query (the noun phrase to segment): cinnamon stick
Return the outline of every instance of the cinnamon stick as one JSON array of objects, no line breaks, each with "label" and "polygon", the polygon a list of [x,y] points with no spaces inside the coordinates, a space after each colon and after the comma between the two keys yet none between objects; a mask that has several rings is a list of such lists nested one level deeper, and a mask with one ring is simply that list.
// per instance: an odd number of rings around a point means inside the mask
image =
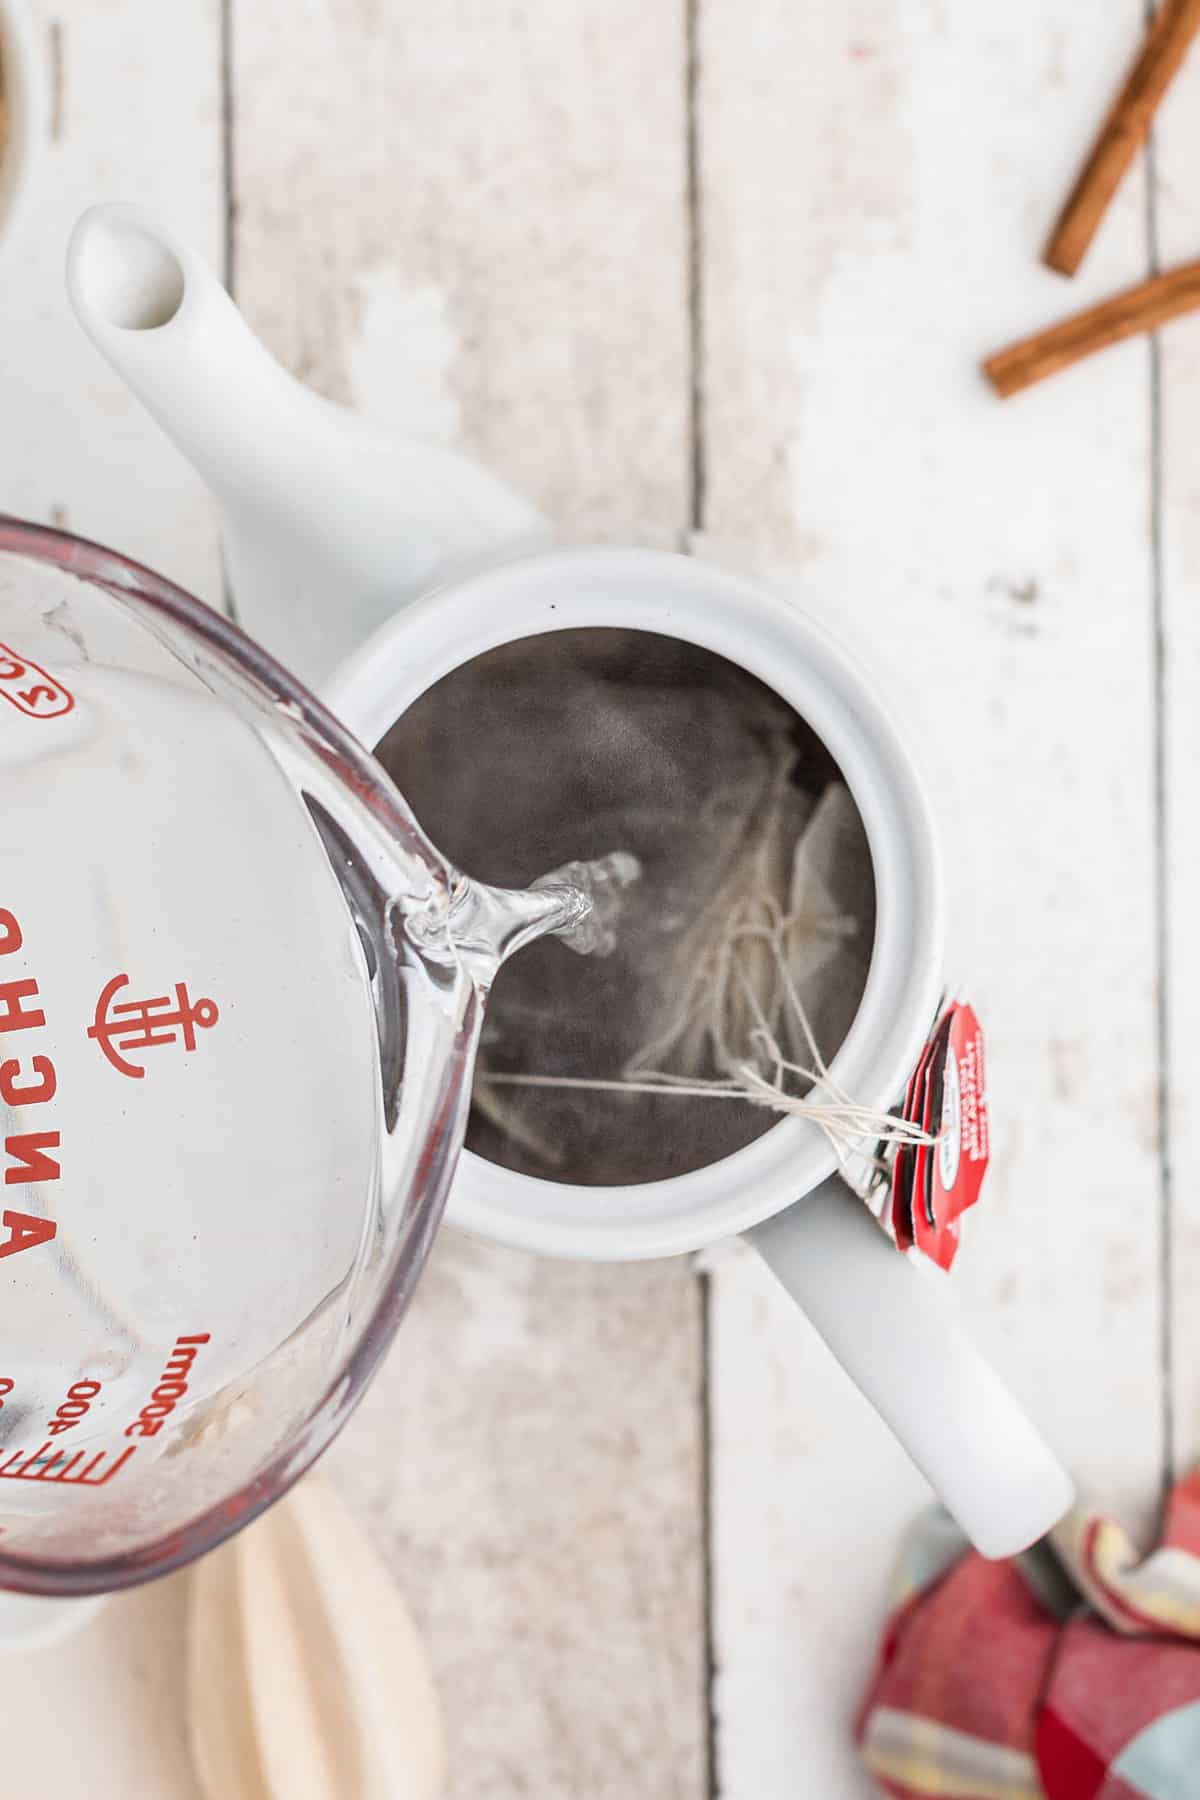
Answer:
[{"label": "cinnamon stick", "polygon": [[1200,306],[1200,260],[1163,273],[994,354],[983,363],[983,371],[999,396],[1007,397],[1108,346],[1138,334],[1154,330],[1166,322]]},{"label": "cinnamon stick", "polygon": [[1075,274],[1131,161],[1148,134],[1154,114],[1200,26],[1200,0],[1164,0],[1150,26],[1140,54],[1105,119],[1081,173],[1055,225],[1042,257],[1049,267],[1067,275]]}]

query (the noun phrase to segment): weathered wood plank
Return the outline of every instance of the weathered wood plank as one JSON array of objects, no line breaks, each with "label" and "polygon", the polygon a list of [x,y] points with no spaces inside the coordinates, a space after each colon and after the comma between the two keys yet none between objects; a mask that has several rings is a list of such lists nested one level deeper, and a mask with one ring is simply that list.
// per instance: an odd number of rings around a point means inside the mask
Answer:
[{"label": "weathered wood plank", "polygon": [[389,426],[475,453],[560,521],[622,527],[679,523],[689,469],[682,29],[677,6],[581,0],[567,8],[457,0],[436,9],[341,2],[304,10],[275,0],[235,9],[237,287],[245,312],[295,373]]},{"label": "weathered wood plank", "polygon": [[0,327],[6,352],[0,362],[0,507],[20,516],[60,523],[145,561],[214,603],[222,596],[214,521],[201,483],[83,336],[68,308],[61,277],[66,244],[75,218],[89,204],[118,198],[158,210],[220,267],[224,217],[218,0],[188,0],[171,8],[170,29],[152,0],[113,0],[100,9],[81,0],[39,0],[35,10],[54,95],[49,121],[52,136],[38,169],[36,193],[15,237],[0,250]]},{"label": "weathered wood plank", "polygon": [[[707,525],[795,558],[806,606],[856,642],[900,717],[920,727],[947,843],[953,930],[949,974],[970,984],[989,1028],[996,1166],[955,1279],[975,1325],[1088,1492],[1142,1520],[1153,1512],[1160,1459],[1158,1158],[1153,1103],[1156,1066],[1147,356],[1135,343],[1005,408],[976,377],[977,359],[1009,338],[1144,272],[1142,196],[1131,183],[1072,288],[1038,266],[1037,251],[1088,133],[1139,30],[1135,3],[1082,22],[1069,0],[988,11],[856,0],[841,8],[800,8],[765,0],[702,0],[700,29]],[[866,1676],[899,1532],[921,1497],[918,1482],[748,1257],[717,1262],[712,1279],[714,1518],[719,1777],[727,1800],[762,1800],[804,1788],[831,1798],[870,1793],[849,1749],[849,1718]]]},{"label": "weathered wood plank", "polygon": [[[250,320],[297,373],[387,425],[471,451],[526,489],[553,517],[600,526],[685,523],[689,466],[682,20],[678,8],[582,0],[569,8],[336,4],[308,9],[273,0],[235,9],[236,287]],[[448,1714],[453,1795],[697,1796],[704,1788],[705,1743],[699,1299],[685,1265],[634,1271],[560,1268],[447,1237],[382,1378],[335,1454],[347,1488],[362,1503],[426,1629]]]},{"label": "weathered wood plank", "polygon": [[699,1323],[693,1287],[682,1264],[612,1269],[542,1263],[447,1233],[438,1247],[395,1348],[330,1461],[411,1601],[431,1651],[447,1717],[452,1795],[658,1796],[694,1800],[704,1792],[703,1638],[700,1584]]},{"label": "weathered wood plank", "polygon": [[[1172,1389],[1173,1458],[1177,1474],[1195,1466],[1200,1457],[1200,1192],[1194,1174],[1200,1147],[1200,1109],[1195,1096],[1200,1073],[1200,953],[1195,922],[1200,914],[1200,832],[1196,819],[1195,782],[1200,760],[1200,711],[1196,702],[1200,675],[1200,630],[1195,613],[1200,557],[1200,322],[1193,319],[1174,324],[1160,339],[1161,461],[1161,623],[1164,777],[1162,828],[1165,834],[1163,905],[1167,1050],[1170,1089],[1165,1113],[1172,1213],[1167,1257],[1171,1296],[1170,1344]],[[1159,253],[1164,268],[1195,254],[1195,153],[1199,143],[1200,60],[1194,51],[1161,111],[1153,136],[1158,183],[1154,199]]]}]

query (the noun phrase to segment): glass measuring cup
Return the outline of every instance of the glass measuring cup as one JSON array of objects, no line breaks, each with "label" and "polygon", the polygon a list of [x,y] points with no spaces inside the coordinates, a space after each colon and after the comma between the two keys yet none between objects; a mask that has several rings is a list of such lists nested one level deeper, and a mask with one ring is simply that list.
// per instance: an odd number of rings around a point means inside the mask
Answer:
[{"label": "glass measuring cup", "polygon": [[381,770],[303,689],[235,628],[167,582],[111,553],[56,532],[0,519],[0,779],[5,797],[0,869],[0,1140],[4,1169],[0,1246],[0,1585],[31,1593],[77,1595],[119,1588],[184,1563],[247,1522],[306,1468],[344,1421],[397,1327],[433,1237],[461,1139],[483,996],[500,959],[533,937],[556,930],[578,949],[602,948],[628,867],[618,857],[547,879],[525,894],[472,885],[438,856]]}]

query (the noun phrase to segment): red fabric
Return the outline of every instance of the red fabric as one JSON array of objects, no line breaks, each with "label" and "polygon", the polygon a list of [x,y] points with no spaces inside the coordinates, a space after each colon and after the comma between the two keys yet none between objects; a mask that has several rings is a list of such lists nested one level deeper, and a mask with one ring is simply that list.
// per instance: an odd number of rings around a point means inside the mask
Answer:
[{"label": "red fabric", "polygon": [[1058,1638],[1058,1624],[1043,1611],[1015,1566],[967,1555],[908,1611],[894,1637],[893,1653],[880,1671],[868,1700],[868,1708],[883,1706],[936,1721],[968,1734],[1017,1748],[1032,1749],[1034,1712]]},{"label": "red fabric", "polygon": [[[1044,1715],[1051,1714],[1065,1731],[1091,1748],[1103,1771],[1118,1758],[1129,1742],[1161,1716],[1200,1700],[1200,1647],[1189,1641],[1176,1641],[1160,1637],[1130,1638],[1116,1635],[1098,1619],[1087,1615],[1074,1618],[1065,1626],[1053,1669]],[[1045,1765],[1041,1775],[1051,1800],[1076,1800],[1076,1788],[1067,1783],[1059,1787]],[[1098,1789],[1079,1788],[1080,1800],[1088,1800]],[[1196,1771],[1196,1793],[1200,1797],[1200,1771]]]},{"label": "red fabric", "polygon": [[1177,1484],[1168,1501],[1163,1537],[1164,1543],[1200,1558],[1200,1467]]},{"label": "red fabric", "polygon": [[1035,1739],[1037,1764],[1047,1793],[1057,1800],[1095,1800],[1108,1772],[1108,1763],[1069,1727],[1048,1705],[1041,1712],[1037,1720]]},{"label": "red fabric", "polygon": [[1091,1578],[1101,1590],[1108,1605],[1130,1631],[1154,1632],[1157,1623],[1152,1616],[1141,1609],[1106,1578],[1098,1562],[1096,1552],[1097,1540],[1107,1524],[1105,1519],[1097,1517],[1092,1522],[1085,1536],[1084,1553],[1085,1565]]},{"label": "red fabric", "polygon": [[[950,1799],[960,1788],[1025,1799],[1039,1790],[1050,1800],[1200,1800],[1193,1708],[1200,1705],[1200,1470],[1175,1489],[1166,1512],[1163,1552],[1143,1557],[1126,1534],[1110,1522],[1078,1513],[1030,1557],[996,1565],[967,1550],[945,1569],[947,1521],[931,1522],[926,1541],[914,1539],[905,1573],[907,1596],[889,1621],[878,1664],[858,1722],[858,1736],[879,1785],[897,1800]],[[1151,1727],[1157,1727],[1150,1756],[1135,1749],[1114,1773],[1125,1752]],[[1088,1591],[1108,1613],[1104,1619],[1084,1603]],[[1138,1772],[1157,1790],[1151,1794],[1133,1784]]]}]

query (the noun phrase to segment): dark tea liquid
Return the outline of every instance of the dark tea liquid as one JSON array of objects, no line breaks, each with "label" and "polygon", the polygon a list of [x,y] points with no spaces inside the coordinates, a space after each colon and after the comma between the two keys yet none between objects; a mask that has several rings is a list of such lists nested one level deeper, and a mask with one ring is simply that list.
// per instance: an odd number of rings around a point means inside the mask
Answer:
[{"label": "dark tea liquid", "polygon": [[[722,657],[674,638],[612,628],[580,628],[526,638],[475,658],[431,687],[391,729],[375,751],[448,859],[476,879],[520,888],[549,866],[623,850],[639,858],[642,880],[628,895],[615,950],[608,958],[579,958],[552,941],[537,943],[500,969],[489,1003],[466,1142],[491,1161],[543,1179],[621,1186],[678,1175],[727,1156],[769,1129],[777,1115],[739,1099],[492,1084],[490,1074],[616,1080],[683,1001],[689,971],[679,965],[679,943],[769,830],[777,849],[779,899],[786,904],[791,853],[819,797],[840,774],[810,728],[770,689]],[[860,1002],[873,928],[874,896],[864,847],[865,891],[858,894],[854,955],[845,958],[846,978],[813,1023],[824,1055],[834,1055]]]}]

